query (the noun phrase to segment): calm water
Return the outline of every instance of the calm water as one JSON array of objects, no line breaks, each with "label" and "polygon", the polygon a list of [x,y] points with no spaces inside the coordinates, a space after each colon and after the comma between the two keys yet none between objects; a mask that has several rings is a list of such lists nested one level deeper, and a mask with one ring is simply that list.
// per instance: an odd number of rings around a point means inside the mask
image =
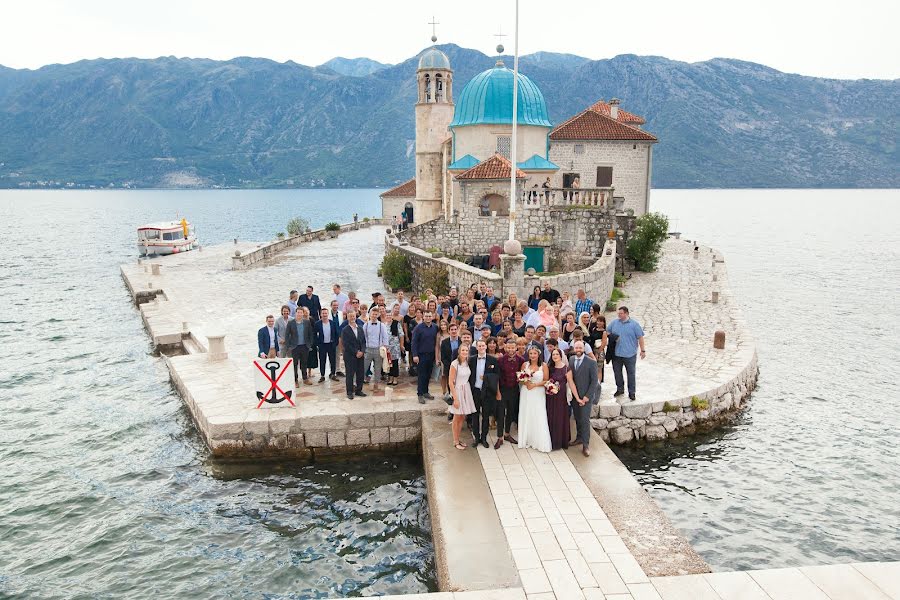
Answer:
[{"label": "calm water", "polygon": [[186,214],[195,222],[204,244],[238,238],[269,239],[294,215],[307,216],[313,225],[377,213],[377,191],[362,191],[168,192],[0,192],[0,579],[0,596],[63,597],[295,598],[426,591],[436,588],[423,472],[418,456],[398,456],[301,464],[228,466],[212,462],[171,385],[164,364],[154,355],[118,273],[117,264],[134,259],[134,228],[141,223]]},{"label": "calm water", "polygon": [[[307,597],[360,593],[402,593],[435,589],[433,557],[422,467],[414,457],[385,457],[315,464],[226,466],[210,461],[146,336],[118,273],[118,264],[134,259],[134,228],[139,223],[187,214],[206,244],[238,238],[269,239],[294,215],[306,216],[315,225],[378,213],[377,190],[348,191],[82,192],[0,191],[0,484],[0,593],[48,597]],[[750,407],[731,428],[705,438],[618,452],[707,560],[720,569],[865,560],[896,560],[900,554],[900,469],[897,358],[900,353],[900,194],[895,191],[654,191],[652,205],[670,214],[681,230],[725,252],[732,284],[758,341],[762,375]]]},{"label": "calm water", "polygon": [[724,252],[732,287],[756,338],[761,368],[759,385],[746,412],[729,428],[705,437],[616,452],[700,553],[717,570],[900,559],[900,369],[900,191],[709,191],[653,191],[652,208],[667,213],[688,239],[698,239]]}]

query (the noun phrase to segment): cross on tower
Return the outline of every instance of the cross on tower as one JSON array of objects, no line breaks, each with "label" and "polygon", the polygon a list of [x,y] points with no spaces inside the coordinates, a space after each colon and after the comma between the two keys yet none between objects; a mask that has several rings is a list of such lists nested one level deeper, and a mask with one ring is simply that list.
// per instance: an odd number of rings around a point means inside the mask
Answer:
[{"label": "cross on tower", "polygon": [[436,42],[437,41],[436,30],[436,25],[441,23],[436,21],[434,15],[431,22],[428,23],[432,25],[433,30],[433,34],[431,38],[432,42]]}]

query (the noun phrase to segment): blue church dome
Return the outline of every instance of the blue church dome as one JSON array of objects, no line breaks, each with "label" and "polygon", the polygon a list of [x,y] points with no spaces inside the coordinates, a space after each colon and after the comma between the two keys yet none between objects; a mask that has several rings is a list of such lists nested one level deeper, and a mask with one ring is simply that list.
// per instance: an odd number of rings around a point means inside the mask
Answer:
[{"label": "blue church dome", "polygon": [[[512,124],[513,71],[498,62],[496,66],[477,75],[466,84],[456,102],[453,121],[449,124],[451,128],[461,126],[481,124]],[[537,85],[525,75],[518,73],[517,124],[522,125],[531,125],[551,127],[544,97]]]},{"label": "blue church dome", "polygon": [[448,57],[440,50],[434,47],[428,49],[421,55],[418,66],[418,70],[427,69],[451,69]]}]

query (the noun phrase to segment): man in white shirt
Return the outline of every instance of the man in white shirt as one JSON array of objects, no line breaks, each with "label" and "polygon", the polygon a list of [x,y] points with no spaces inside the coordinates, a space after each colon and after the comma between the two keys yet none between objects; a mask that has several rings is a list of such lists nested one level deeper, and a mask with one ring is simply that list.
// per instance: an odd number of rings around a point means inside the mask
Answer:
[{"label": "man in white shirt", "polygon": [[409,309],[410,304],[405,298],[405,294],[402,289],[397,291],[396,295],[396,299],[391,308],[395,305],[399,305],[400,309],[400,316],[403,317],[407,316]]},{"label": "man in white shirt", "polygon": [[298,304],[299,292],[296,290],[291,290],[289,298],[287,304],[290,310],[290,318],[293,319],[295,315]]},{"label": "man in white shirt", "polygon": [[484,318],[482,314],[476,313],[473,318],[473,338],[476,343],[482,339],[482,334],[481,329],[484,323]]},{"label": "man in white shirt", "polygon": [[349,300],[349,296],[343,292],[340,284],[335,283],[333,286],[334,300],[337,300],[339,309],[343,312],[345,310],[344,306]]},{"label": "man in white shirt", "polygon": [[[565,357],[570,347],[570,344],[559,337],[560,331],[558,326],[552,325],[549,330],[548,335],[549,339],[552,339],[556,341],[558,347]],[[549,351],[545,343],[544,361],[549,362]]]}]

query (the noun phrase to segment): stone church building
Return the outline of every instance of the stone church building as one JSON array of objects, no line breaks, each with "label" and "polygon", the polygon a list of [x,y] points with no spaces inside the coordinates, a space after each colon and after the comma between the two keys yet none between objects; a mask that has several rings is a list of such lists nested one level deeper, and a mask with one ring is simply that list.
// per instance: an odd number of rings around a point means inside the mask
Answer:
[{"label": "stone church building", "polygon": [[[641,215],[648,211],[653,146],[658,139],[641,128],[645,120],[620,108],[619,100],[599,101],[554,127],[550,121],[542,91],[525,74],[518,73],[516,173],[517,183],[517,237],[522,243],[529,266],[541,271],[571,268],[600,254],[609,230],[621,228],[616,217]],[[513,72],[498,60],[495,66],[471,78],[454,102],[453,72],[447,55],[433,46],[421,55],[417,71],[418,96],[416,104],[415,177],[381,194],[383,219],[405,218],[411,227],[400,238],[420,248],[436,247],[453,255],[483,254],[506,239],[509,225]]]}]

